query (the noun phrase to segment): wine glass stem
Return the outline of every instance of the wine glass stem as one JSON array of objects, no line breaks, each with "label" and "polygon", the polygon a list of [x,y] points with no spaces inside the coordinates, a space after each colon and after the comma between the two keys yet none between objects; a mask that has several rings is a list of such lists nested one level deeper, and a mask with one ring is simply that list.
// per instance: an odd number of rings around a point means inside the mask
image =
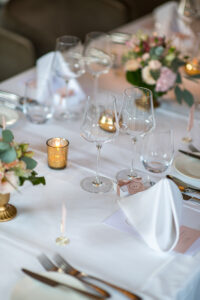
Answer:
[{"label": "wine glass stem", "polygon": [[97,158],[96,173],[96,180],[95,184],[100,185],[101,181],[100,183],[99,173],[99,169],[100,157],[100,153],[102,146],[101,144],[97,144],[96,146],[97,150]]},{"label": "wine glass stem", "polygon": [[131,164],[130,176],[134,176],[135,174],[134,165],[135,167],[135,162],[136,148],[136,144],[137,140],[134,136],[134,138],[132,138],[133,150],[133,155],[132,159]]},{"label": "wine glass stem", "polygon": [[98,92],[98,85],[99,75],[95,74],[97,75],[94,75],[94,98],[95,100]]}]

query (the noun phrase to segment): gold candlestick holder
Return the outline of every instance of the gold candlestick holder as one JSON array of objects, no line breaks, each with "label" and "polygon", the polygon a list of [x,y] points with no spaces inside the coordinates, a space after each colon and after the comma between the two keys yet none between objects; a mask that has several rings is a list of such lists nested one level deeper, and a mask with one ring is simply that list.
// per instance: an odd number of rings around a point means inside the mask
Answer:
[{"label": "gold candlestick holder", "polygon": [[63,138],[57,138],[59,137],[55,138],[51,138],[47,140],[46,145],[47,143],[48,162],[48,166],[53,169],[63,169],[67,166],[67,162],[68,152],[69,141]]}]

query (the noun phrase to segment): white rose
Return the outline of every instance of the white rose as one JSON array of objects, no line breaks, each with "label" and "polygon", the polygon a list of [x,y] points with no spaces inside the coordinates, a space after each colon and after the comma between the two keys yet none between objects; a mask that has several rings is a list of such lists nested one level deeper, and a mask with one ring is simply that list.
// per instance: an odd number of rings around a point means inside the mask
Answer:
[{"label": "white rose", "polygon": [[153,77],[152,77],[150,73],[150,69],[149,66],[147,66],[143,68],[142,71],[142,77],[144,81],[145,82],[150,85],[154,85],[156,82]]},{"label": "white rose", "polygon": [[150,58],[150,54],[148,53],[144,53],[142,56],[142,60],[146,61],[147,60]]},{"label": "white rose", "polygon": [[133,59],[132,60],[128,60],[125,65],[125,70],[128,71],[135,71],[140,68],[140,64],[137,60]]},{"label": "white rose", "polygon": [[9,180],[4,182],[0,181],[0,193],[5,194],[13,192],[18,185],[18,178],[14,173],[13,171],[9,171],[11,172],[6,172],[5,176]]},{"label": "white rose", "polygon": [[160,61],[156,60],[152,60],[149,62],[149,66],[151,70],[157,70],[161,68],[162,64],[161,65]]}]

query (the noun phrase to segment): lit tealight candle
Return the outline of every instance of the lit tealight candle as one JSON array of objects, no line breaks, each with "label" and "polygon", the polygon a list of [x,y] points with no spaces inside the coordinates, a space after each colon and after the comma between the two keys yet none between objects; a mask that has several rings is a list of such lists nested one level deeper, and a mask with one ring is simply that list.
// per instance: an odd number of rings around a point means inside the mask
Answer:
[{"label": "lit tealight candle", "polygon": [[193,75],[200,74],[200,64],[198,60],[199,59],[194,58],[191,62],[188,62],[185,66],[185,72],[189,75]]},{"label": "lit tealight candle", "polygon": [[62,169],[66,167],[67,165],[67,157],[68,151],[69,141],[63,138],[50,138],[52,139],[48,139],[46,143],[47,144],[48,160],[48,164],[50,168],[57,169]]}]

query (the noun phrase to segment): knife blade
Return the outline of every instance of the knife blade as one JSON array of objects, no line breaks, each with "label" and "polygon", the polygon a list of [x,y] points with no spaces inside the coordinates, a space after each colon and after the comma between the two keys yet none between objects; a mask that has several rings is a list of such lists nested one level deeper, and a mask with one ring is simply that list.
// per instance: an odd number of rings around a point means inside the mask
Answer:
[{"label": "knife blade", "polygon": [[63,286],[75,291],[88,297],[92,299],[105,299],[105,297],[102,297],[91,293],[80,289],[72,286],[68,284],[62,283],[56,280],[48,278],[42,275],[31,271],[23,268],[21,270],[27,275],[43,283],[52,287]]},{"label": "knife blade", "polygon": [[200,189],[194,187],[184,182],[176,177],[175,177],[171,175],[170,175],[165,176],[169,179],[171,179],[176,185],[177,183],[177,185],[182,192],[195,192],[200,194]]},{"label": "knife blade", "polygon": [[178,151],[181,153],[183,153],[185,155],[198,159],[200,159],[200,155],[193,153],[182,150],[179,149]]},{"label": "knife blade", "polygon": [[189,201],[194,202],[200,204],[200,199],[195,197],[192,197],[186,194],[182,193],[183,198],[185,201]]}]

